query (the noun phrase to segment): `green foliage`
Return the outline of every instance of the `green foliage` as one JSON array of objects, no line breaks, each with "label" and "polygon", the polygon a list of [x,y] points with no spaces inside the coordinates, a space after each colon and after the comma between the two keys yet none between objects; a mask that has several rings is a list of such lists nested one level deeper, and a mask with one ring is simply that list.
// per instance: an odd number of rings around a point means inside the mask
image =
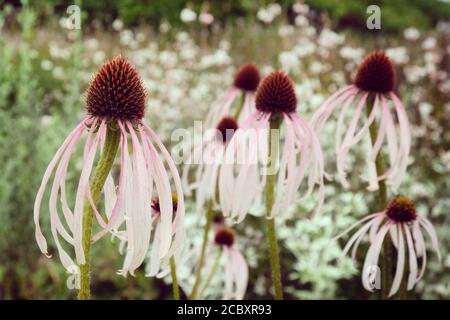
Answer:
[{"label": "green foliage", "polygon": [[[112,0],[104,1],[84,0],[81,6],[87,14],[87,21],[92,21],[94,18],[108,24],[118,17],[122,19],[128,27],[143,24],[157,26],[163,21],[169,22],[171,25],[178,26],[182,24],[180,20],[180,11],[187,6],[197,12],[205,10],[213,14],[217,21],[226,22],[241,17],[253,20],[258,9],[271,3],[279,2],[285,10],[298,1],[292,0],[266,1],[262,0],[226,0],[216,1],[194,0],[160,0],[156,1],[140,0]],[[346,19],[351,19],[357,26],[364,26],[367,16],[366,10],[369,5],[375,4],[381,6],[382,28],[386,30],[397,31],[410,26],[426,29],[432,27],[439,19],[448,19],[450,15],[450,3],[439,0],[397,0],[393,1],[369,0],[304,0],[313,9],[326,12],[333,20],[336,26]],[[43,6],[42,1],[31,0],[31,4],[39,12],[48,14],[53,10],[59,13],[64,13],[66,9],[74,1],[66,0],[48,0]]]},{"label": "green foliage", "polygon": [[423,29],[431,28],[439,19],[448,19],[450,16],[450,3],[437,0],[401,0],[389,1],[355,0],[351,1],[331,0],[306,0],[305,2],[315,9],[326,11],[337,25],[343,18],[350,17],[357,20],[358,25],[365,25],[365,21],[368,16],[366,12],[367,7],[374,4],[379,6],[381,11],[382,30],[398,31],[410,26],[414,26]]}]

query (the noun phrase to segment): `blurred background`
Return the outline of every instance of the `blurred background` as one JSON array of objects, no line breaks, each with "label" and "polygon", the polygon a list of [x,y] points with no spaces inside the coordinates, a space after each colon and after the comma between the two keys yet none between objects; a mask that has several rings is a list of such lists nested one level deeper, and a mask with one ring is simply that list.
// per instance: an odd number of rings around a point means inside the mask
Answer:
[{"label": "blurred background", "polygon": [[[103,62],[120,53],[129,58],[140,74],[150,94],[146,119],[171,148],[170,134],[174,128],[191,128],[193,121],[203,119],[208,108],[232,83],[234,74],[242,63],[253,62],[266,74],[277,67],[286,70],[294,81],[299,100],[298,112],[308,119],[317,107],[335,90],[352,81],[358,65],[367,53],[376,48],[384,49],[395,63],[397,70],[397,90],[406,107],[413,130],[413,142],[408,175],[399,191],[415,200],[420,213],[429,217],[439,233],[443,262],[439,265],[435,256],[431,256],[425,277],[408,297],[416,299],[450,299],[450,187],[450,2],[446,0],[398,0],[394,1],[340,0],[271,1],[231,0],[180,0],[40,1],[0,0],[0,299],[73,299],[76,293],[66,287],[67,275],[56,257],[46,259],[35,244],[32,211],[34,199],[44,171],[53,154],[69,132],[82,119],[84,112],[84,93],[92,75]],[[346,258],[340,259],[342,243],[329,243],[332,237],[371,210],[374,198],[359,181],[356,171],[351,190],[344,190],[332,182],[328,183],[326,203],[321,215],[307,216],[315,204],[314,199],[293,206],[285,221],[279,221],[283,279],[287,297],[291,299],[370,299],[369,295],[362,289],[359,270]],[[122,299],[170,299],[170,279],[145,278],[145,266],[133,277],[124,278],[115,274],[123,259],[118,252],[118,243],[105,238],[93,247],[93,293],[95,298]],[[260,245],[265,242],[264,227],[255,216],[237,227],[238,243],[250,266],[251,276],[246,299],[271,298],[268,258]],[[187,222],[189,238],[194,246],[199,244],[203,217],[194,211],[192,201],[188,203]],[[375,3],[381,7],[381,30],[366,29],[367,6]],[[81,30],[71,30],[67,8],[74,3],[81,8]],[[323,148],[330,163],[334,158],[333,139],[323,139]],[[78,162],[69,170],[71,182],[76,183],[82,159],[78,153]],[[219,283],[207,292],[209,298],[221,298],[221,287]],[[333,125],[322,136],[333,137]],[[360,158],[355,154],[355,169]],[[49,218],[44,207],[43,216]]]}]

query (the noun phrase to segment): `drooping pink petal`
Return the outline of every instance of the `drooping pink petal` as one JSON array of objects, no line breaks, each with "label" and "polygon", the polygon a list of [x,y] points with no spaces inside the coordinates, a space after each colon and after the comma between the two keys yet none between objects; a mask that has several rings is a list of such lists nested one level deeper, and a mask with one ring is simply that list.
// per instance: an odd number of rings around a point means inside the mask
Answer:
[{"label": "drooping pink petal", "polygon": [[[97,149],[99,143],[100,135],[97,135],[83,163],[83,168],[80,176],[76,198],[74,211],[74,215],[73,236],[75,253],[78,264],[85,264],[85,257],[82,245],[82,231],[83,209],[85,198],[87,194],[87,190],[92,169]],[[104,130],[106,124],[103,120],[98,131]],[[95,130],[91,127],[91,131]]]},{"label": "drooping pink petal", "polygon": [[237,87],[231,86],[225,93],[211,108],[206,118],[205,124],[207,128],[211,128],[215,126],[223,117],[230,114],[230,110],[233,103],[237,96],[240,91]]},{"label": "drooping pink petal", "polygon": [[417,280],[418,267],[417,264],[417,259],[411,234],[409,229],[407,225],[405,223],[403,226],[405,233],[408,247],[409,267],[409,274],[407,284],[407,290],[411,290],[415,284]]},{"label": "drooping pink petal", "polygon": [[402,225],[398,224],[392,227],[398,228],[397,229],[397,233],[398,237],[397,244],[398,242],[398,253],[396,269],[392,286],[388,295],[390,297],[394,295],[398,290],[400,286],[403,276],[405,260],[405,246],[404,242],[403,233],[401,229],[401,226]]},{"label": "drooping pink petal", "polygon": [[385,236],[389,229],[391,224],[390,222],[386,222],[380,229],[370,247],[366,255],[364,263],[362,275],[362,280],[363,286],[367,291],[373,292],[373,288],[369,281],[368,272],[372,268],[378,266],[378,262],[382,246]]},{"label": "drooping pink petal", "polygon": [[144,126],[150,134],[152,138],[156,143],[161,152],[162,155],[169,167],[170,172],[175,186],[175,190],[177,195],[177,208],[173,222],[173,233],[175,233],[175,237],[173,241],[173,245],[168,255],[176,255],[180,249],[183,242],[184,236],[184,224],[185,208],[183,191],[180,177],[178,171],[174,162],[172,158],[169,153],[156,134],[149,126],[144,123]]}]

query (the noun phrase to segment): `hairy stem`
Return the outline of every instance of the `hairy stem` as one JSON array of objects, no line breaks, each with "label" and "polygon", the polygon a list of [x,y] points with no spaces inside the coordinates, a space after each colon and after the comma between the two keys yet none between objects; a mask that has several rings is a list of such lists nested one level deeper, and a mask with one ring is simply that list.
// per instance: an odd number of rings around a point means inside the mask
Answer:
[{"label": "hairy stem", "polygon": [[176,265],[175,260],[173,255],[170,259],[170,265],[172,280],[173,299],[176,300],[180,300],[180,293],[178,285],[176,269]]},{"label": "hairy stem", "polygon": [[245,102],[245,95],[246,97],[245,91],[242,91],[241,95],[241,99],[240,103],[238,107],[235,111],[234,116],[235,120],[237,121],[243,109]]},{"label": "hairy stem", "polygon": [[[107,177],[112,167],[120,142],[120,130],[112,128],[108,124],[104,147],[94,171],[90,184],[91,193],[94,204],[98,202],[103,187]],[[90,256],[93,220],[94,216],[92,207],[87,199],[84,200],[82,226],[83,230],[82,239],[82,244],[85,257],[85,264],[79,266],[80,268],[80,288],[78,294],[78,299],[85,300],[90,298]]]},{"label": "hairy stem", "polygon": [[200,297],[202,297],[204,292],[208,287],[215,273],[216,273],[219,266],[220,260],[222,253],[222,248],[219,248],[217,255],[215,259],[212,267],[203,286],[203,287],[200,292]]},{"label": "hairy stem", "polygon": [[[268,246],[270,259],[272,279],[276,300],[283,300],[283,295],[281,277],[278,245],[276,235],[274,218],[266,218],[268,237]],[[275,170],[278,161],[279,143],[279,132],[282,118],[277,116],[271,118],[270,122],[269,145],[269,163],[272,169]],[[266,178],[266,211],[269,216],[273,206],[275,194],[275,185],[276,173],[269,173]],[[276,137],[272,140],[272,134]]]},{"label": "hairy stem", "polygon": [[206,250],[208,239],[209,233],[211,226],[214,212],[213,211],[213,201],[209,199],[208,206],[206,216],[206,222],[204,228],[203,238],[201,252],[196,272],[194,285],[190,297],[191,300],[197,299],[198,292],[201,280],[201,273],[205,258]]},{"label": "hairy stem", "polygon": [[[382,271],[381,296],[382,299],[388,299],[389,289],[392,282],[392,256],[393,252],[392,248],[393,244],[389,234],[387,234],[384,241],[383,246]],[[379,181],[377,210],[381,211],[385,210],[388,204],[386,183],[384,179]],[[385,172],[385,159],[381,149],[377,156],[375,162],[377,176],[382,176]],[[375,144],[378,134],[378,129],[375,120],[370,127],[370,133],[372,145]],[[370,114],[374,104],[374,95],[370,93],[366,106],[367,118]]]}]

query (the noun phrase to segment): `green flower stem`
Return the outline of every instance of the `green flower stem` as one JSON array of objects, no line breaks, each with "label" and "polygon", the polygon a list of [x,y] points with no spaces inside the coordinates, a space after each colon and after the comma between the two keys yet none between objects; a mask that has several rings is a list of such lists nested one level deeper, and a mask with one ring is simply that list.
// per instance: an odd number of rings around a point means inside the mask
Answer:
[{"label": "green flower stem", "polygon": [[216,273],[219,266],[220,260],[222,253],[222,248],[219,248],[218,252],[215,259],[212,267],[208,275],[204,285],[200,292],[200,297],[202,297],[204,292],[208,287],[215,273]]},{"label": "green flower stem", "polygon": [[241,100],[239,105],[237,109],[235,110],[234,117],[236,121],[238,120],[239,116],[243,109],[245,102],[245,91],[242,91],[241,96]]},{"label": "green flower stem", "polygon": [[202,245],[201,252],[196,272],[195,280],[191,295],[190,294],[190,299],[193,300],[197,299],[198,292],[201,280],[201,273],[205,258],[206,250],[208,239],[209,232],[212,224],[213,216],[214,212],[213,211],[213,201],[209,200],[207,205],[206,222],[204,227],[204,231]]},{"label": "green flower stem", "polygon": [[176,300],[180,300],[180,293],[178,285],[176,269],[176,265],[175,260],[173,255],[170,259],[170,265],[172,280],[173,299]]},{"label": "green flower stem", "polygon": [[[275,294],[275,300],[283,300],[283,296],[280,267],[279,252],[275,229],[275,223],[274,218],[270,219],[266,218],[268,237],[268,246],[270,259],[272,278]],[[276,136],[277,139],[272,139],[272,134],[273,130],[279,130],[280,128],[282,118],[277,116],[271,118],[270,122],[269,145],[269,158],[271,167],[275,168],[278,161],[279,141],[279,136]],[[270,214],[273,206],[275,194],[275,184],[276,174],[269,174],[266,178],[266,208],[267,214]]]},{"label": "green flower stem", "polygon": [[[104,147],[104,148],[93,174],[90,184],[91,191],[93,202],[97,203],[108,174],[112,167],[120,142],[120,130],[112,128],[108,125]],[[85,257],[86,263],[80,266],[80,287],[78,295],[78,299],[85,300],[90,298],[90,254],[92,233],[93,221],[94,216],[92,207],[86,198],[84,202],[83,213],[82,228],[83,232],[82,237],[82,244]]]},{"label": "green flower stem", "polygon": [[[382,282],[381,284],[382,288],[381,295],[382,299],[388,299],[389,290],[392,283],[392,265],[393,245],[389,234],[387,234],[384,241],[383,246],[382,271]],[[377,210],[382,211],[388,206],[387,191],[385,180],[378,181],[379,186]],[[383,154],[380,149],[375,161],[377,176],[383,175],[385,172],[385,160]],[[378,134],[376,122],[374,121],[370,127],[370,133],[372,145],[375,144]],[[370,94],[367,100],[366,108],[367,118],[370,114],[374,103],[374,95]]]}]

